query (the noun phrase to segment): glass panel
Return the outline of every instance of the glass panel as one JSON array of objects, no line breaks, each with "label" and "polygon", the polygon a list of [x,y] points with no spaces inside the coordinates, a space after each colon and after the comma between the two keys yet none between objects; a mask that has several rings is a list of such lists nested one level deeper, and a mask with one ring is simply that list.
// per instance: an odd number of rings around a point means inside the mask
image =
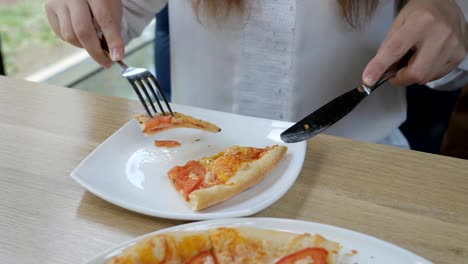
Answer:
[{"label": "glass panel", "polygon": [[[0,0],[0,33],[2,53],[7,75],[39,82],[46,82],[52,84],[85,90],[98,93],[137,99],[131,86],[121,75],[122,68],[115,64],[110,70],[105,70],[92,60],[86,52],[67,43],[58,38],[50,27],[44,10],[44,1],[34,0]],[[128,66],[143,67],[153,71],[154,58],[153,53],[154,21],[146,28],[141,37],[134,40],[126,47],[127,54],[124,61]]]},{"label": "glass panel", "polygon": [[11,76],[22,78],[27,76],[58,60],[78,51],[79,49],[63,42],[55,35],[49,26],[45,13],[44,6],[44,1],[32,0],[0,0],[0,33],[2,45],[2,50],[6,73]]},{"label": "glass panel", "polygon": [[[131,86],[130,84],[125,78],[121,76],[122,68],[116,64],[109,70],[104,70],[101,68],[87,76],[83,76],[83,79],[76,81],[78,82],[69,86],[72,87],[103,94],[138,99]],[[146,68],[154,73],[153,58],[153,44],[151,40],[126,55],[125,59],[125,63],[130,66]]]}]

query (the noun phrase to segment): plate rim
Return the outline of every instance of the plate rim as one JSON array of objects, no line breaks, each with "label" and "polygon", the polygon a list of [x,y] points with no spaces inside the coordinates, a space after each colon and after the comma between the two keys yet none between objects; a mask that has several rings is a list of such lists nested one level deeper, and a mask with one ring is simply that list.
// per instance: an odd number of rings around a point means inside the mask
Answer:
[{"label": "plate rim", "polygon": [[[138,125],[134,119],[132,118],[104,140],[92,151],[71,171],[70,176],[78,183],[88,191],[105,201],[127,210],[153,217],[178,220],[198,221],[215,219],[244,217],[252,215],[265,209],[281,199],[294,184],[301,173],[307,153],[307,141],[292,143],[282,143],[285,145],[295,145],[299,147],[301,157],[299,161],[301,165],[290,173],[296,176],[290,178],[281,190],[275,193],[272,199],[264,200],[267,202],[262,202],[253,207],[236,210],[232,212],[210,212],[206,213],[202,212],[180,213],[166,212],[158,210],[150,210],[128,203],[121,199],[108,199],[105,195],[82,179],[78,172],[84,165],[89,160],[115,136],[128,127],[134,125]],[[286,125],[293,124],[292,122],[256,117],[195,107],[191,106],[172,104],[175,106],[180,106],[213,113],[219,113],[257,120],[279,122]]]},{"label": "plate rim", "polygon": [[[212,228],[216,228],[216,226],[231,227],[235,226],[240,227],[246,227],[259,225],[266,222],[277,227],[265,228],[268,230],[277,230],[298,233],[297,231],[291,231],[294,224],[300,224],[311,228],[318,227],[334,230],[340,233],[355,235],[360,237],[373,243],[377,243],[379,247],[389,247],[393,250],[395,250],[407,255],[418,262],[418,264],[432,264],[433,262],[406,249],[391,242],[354,230],[328,224],[312,221],[288,218],[264,217],[238,217],[234,218],[229,218],[206,220],[182,224],[164,228],[141,235],[137,237],[134,237],[105,250],[86,261],[85,264],[92,264],[99,260],[104,258],[115,252],[120,251],[130,246],[136,242],[147,237],[168,232],[180,231],[203,230]],[[327,234],[320,233],[320,234],[327,238]]]}]

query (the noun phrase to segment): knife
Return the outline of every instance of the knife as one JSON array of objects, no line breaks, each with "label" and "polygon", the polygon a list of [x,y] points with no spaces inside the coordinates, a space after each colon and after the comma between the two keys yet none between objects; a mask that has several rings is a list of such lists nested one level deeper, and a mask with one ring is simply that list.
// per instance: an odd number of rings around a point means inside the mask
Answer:
[{"label": "knife", "polygon": [[283,141],[287,143],[294,143],[306,140],[322,132],[351,112],[361,101],[367,97],[380,86],[391,78],[394,77],[398,70],[407,65],[414,53],[414,50],[409,50],[397,63],[393,64],[373,86],[362,85],[339,96],[321,107],[283,132],[280,136]]}]

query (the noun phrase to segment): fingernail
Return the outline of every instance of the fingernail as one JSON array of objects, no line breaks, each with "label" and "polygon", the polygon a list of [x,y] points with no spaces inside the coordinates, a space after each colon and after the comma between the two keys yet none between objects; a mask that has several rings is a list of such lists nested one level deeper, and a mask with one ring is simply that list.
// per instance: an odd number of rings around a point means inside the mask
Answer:
[{"label": "fingernail", "polygon": [[375,79],[373,75],[371,74],[369,74],[365,76],[363,82],[364,80],[364,84],[368,86],[370,86],[374,85],[375,81]]},{"label": "fingernail", "polygon": [[123,50],[120,48],[113,48],[111,54],[111,58],[113,61],[117,61],[122,59],[123,54]]}]

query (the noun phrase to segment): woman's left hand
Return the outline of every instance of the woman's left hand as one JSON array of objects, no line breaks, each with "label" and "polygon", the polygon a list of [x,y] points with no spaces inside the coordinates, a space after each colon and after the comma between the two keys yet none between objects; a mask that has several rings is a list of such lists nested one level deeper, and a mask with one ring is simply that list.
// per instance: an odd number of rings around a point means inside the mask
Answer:
[{"label": "woman's left hand", "polygon": [[441,78],[457,67],[464,59],[468,49],[468,27],[462,12],[454,0],[409,0],[405,7],[400,11],[376,55],[369,63],[363,73],[363,83],[369,86],[373,85],[391,65],[395,63],[411,49],[415,49],[415,53],[407,66],[399,70],[397,74],[390,81],[393,85],[408,86],[416,83],[423,84]]}]

